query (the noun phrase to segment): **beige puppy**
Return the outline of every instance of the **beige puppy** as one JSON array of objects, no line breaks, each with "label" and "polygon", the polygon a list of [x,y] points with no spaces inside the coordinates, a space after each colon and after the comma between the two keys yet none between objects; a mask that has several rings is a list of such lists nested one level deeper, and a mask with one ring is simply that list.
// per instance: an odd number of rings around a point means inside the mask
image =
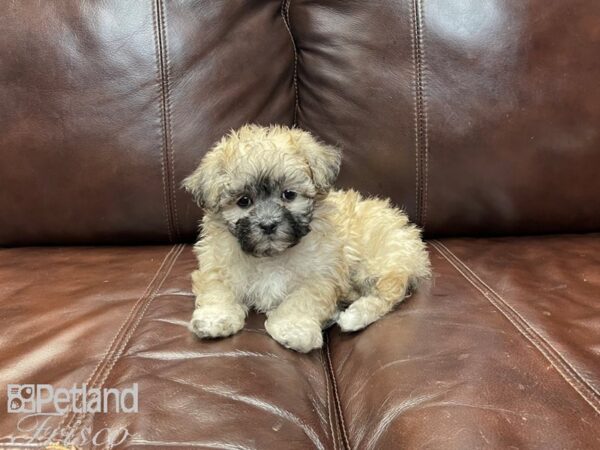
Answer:
[{"label": "beige puppy", "polygon": [[[183,183],[205,210],[200,241],[195,246],[200,268],[192,274],[193,291],[196,296],[196,307],[189,328],[200,338],[215,338],[234,334],[242,328],[249,307],[267,314],[265,328],[272,337],[284,346],[303,353],[322,346],[322,327],[333,319],[343,331],[355,331],[364,328],[387,313],[406,296],[408,290],[430,274],[428,256],[418,228],[408,223],[406,215],[390,205],[388,200],[362,198],[356,191],[330,191],[339,171],[341,159],[340,150],[319,142],[306,131],[280,126],[263,127],[248,125],[224,137],[207,153],[194,173]],[[348,304],[347,308],[340,312],[340,306]]]}]

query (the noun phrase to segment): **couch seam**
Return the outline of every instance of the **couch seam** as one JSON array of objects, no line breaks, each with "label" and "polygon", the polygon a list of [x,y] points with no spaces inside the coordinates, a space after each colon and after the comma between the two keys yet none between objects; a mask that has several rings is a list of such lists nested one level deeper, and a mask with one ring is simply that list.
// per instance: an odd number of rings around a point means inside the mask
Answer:
[{"label": "couch seam", "polygon": [[[165,256],[156,272],[143,293],[130,310],[125,321],[124,320],[104,354],[84,384],[90,387],[101,387],[117,362],[138,326],[147,309],[170,273],[176,261],[186,246],[182,244],[172,246]],[[76,435],[77,429],[86,418],[86,414],[69,412],[62,420],[59,428],[63,428],[63,422],[68,430],[67,436]],[[81,399],[81,395],[75,400],[75,404]]]},{"label": "couch seam", "polygon": [[338,437],[336,432],[334,430],[333,421],[331,413],[330,394],[330,389],[329,387],[330,383],[327,371],[324,352],[321,347],[320,355],[321,363],[323,371],[325,382],[326,394],[327,412],[330,429],[331,435],[331,439],[333,444],[334,450],[337,450],[337,441]]},{"label": "couch seam", "polygon": [[342,444],[346,450],[351,450],[346,426],[343,413],[335,374],[332,363],[328,336],[326,333],[325,337],[324,344],[329,372],[329,376],[331,383],[333,392],[333,396],[336,408],[336,415],[338,419],[338,422],[342,437]]},{"label": "couch seam", "polygon": [[291,0],[282,0],[280,11],[282,17],[290,38],[291,40],[294,56],[293,77],[293,86],[295,98],[293,117],[293,127],[297,127],[297,121],[299,106],[298,72],[298,51],[295,39],[291,29],[290,12]]},{"label": "couch seam", "polygon": [[[168,277],[178,258],[184,249],[184,245],[180,243],[178,250],[176,250],[164,274],[157,283],[151,295],[146,300],[141,308],[136,320],[132,325],[127,334],[124,341],[120,346],[116,354],[113,355],[112,360],[99,383],[97,387],[101,390],[116,364],[122,355],[142,320],[147,310]],[[84,425],[85,421],[94,416],[94,413],[90,414],[80,413],[78,419],[74,425],[76,427],[74,435],[77,435],[79,431],[79,427]]]},{"label": "couch seam", "polygon": [[[158,27],[156,8],[156,2],[152,2],[152,10],[153,30],[155,47],[156,67],[156,75],[157,85],[159,88],[159,107],[161,126],[161,134],[164,134],[163,123],[163,105],[162,100],[163,96],[163,92],[161,68],[161,58],[160,54],[161,48]],[[168,236],[170,242],[173,242],[173,234],[169,211],[168,201],[167,184],[165,171],[164,150],[164,137],[161,135],[160,143],[161,161],[161,170],[163,197],[163,203]]]},{"label": "couch seam", "polygon": [[[131,308],[129,312],[106,349],[102,354],[96,365],[84,383],[85,385],[89,385],[96,376],[99,369],[106,361],[108,356],[111,352],[116,341],[122,336],[121,333],[131,319],[141,301],[146,297],[149,292],[150,288],[153,284],[175,248],[173,245],[162,259],[161,263],[141,295]],[[72,421],[71,410],[63,418],[57,428],[62,429],[64,425],[70,428],[70,422]],[[74,403],[77,404],[81,398],[80,393],[75,398]]]},{"label": "couch seam", "polygon": [[562,364],[566,365],[576,376],[580,378],[580,382],[585,385],[593,392],[596,397],[600,397],[600,393],[591,385],[585,381],[584,377],[575,369],[559,351],[536,330],[534,326],[529,323],[524,317],[490,286],[468,266],[454,253],[444,244],[439,241],[435,241],[440,246],[448,252],[452,256],[463,265],[466,270],[478,281],[494,295],[513,312],[516,317],[522,321],[525,327],[541,341],[545,343],[555,354],[556,357],[562,360]]},{"label": "couch seam", "polygon": [[416,218],[419,225],[425,228],[427,217],[427,212],[429,148],[428,127],[425,70],[425,55],[423,34],[424,30],[423,17],[423,2],[419,0],[411,0],[411,20],[412,56],[414,68],[415,101],[414,116],[415,140],[415,190]]},{"label": "couch seam", "polygon": [[596,413],[600,414],[600,401],[598,393],[564,357],[515,309],[502,297],[486,283],[457,256],[440,241],[435,240],[429,243],[472,285],[516,328],[522,336],[526,339],[545,357],[564,380],[594,409]]},{"label": "couch seam", "polygon": [[411,25],[411,42],[412,52],[411,52],[413,67],[414,99],[414,114],[413,121],[415,151],[415,207],[416,221],[419,222],[420,206],[419,185],[420,181],[419,172],[419,145],[418,96],[417,64],[416,37],[416,27],[414,9],[414,0],[411,0],[410,27]]},{"label": "couch seam", "polygon": [[169,57],[167,31],[166,9],[164,0],[159,0],[161,8],[162,34],[162,42],[164,49],[164,73],[165,77],[164,81],[166,94],[165,103],[167,115],[166,116],[166,124],[165,129],[168,135],[168,148],[170,156],[171,184],[171,201],[175,235],[176,239],[180,239],[180,234],[178,213],[176,197],[175,168],[175,154],[173,142],[172,121],[171,92],[171,65]]},{"label": "couch seam", "polygon": [[178,228],[176,225],[176,216],[174,204],[174,194],[175,190],[174,183],[174,170],[172,167],[172,151],[170,127],[170,91],[168,83],[168,61],[166,53],[166,41],[163,4],[162,0],[155,0],[152,4],[152,8],[154,28],[157,65],[157,77],[160,98],[159,103],[161,127],[161,170],[163,181],[163,188],[164,202],[167,219],[169,241],[173,242],[179,235]]}]

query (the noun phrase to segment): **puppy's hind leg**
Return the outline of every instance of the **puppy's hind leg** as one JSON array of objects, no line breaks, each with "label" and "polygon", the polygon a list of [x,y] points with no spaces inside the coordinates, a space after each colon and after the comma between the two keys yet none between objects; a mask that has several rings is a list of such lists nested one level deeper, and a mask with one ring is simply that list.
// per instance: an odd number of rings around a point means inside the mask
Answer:
[{"label": "puppy's hind leg", "polygon": [[405,274],[401,273],[388,273],[377,280],[374,286],[373,286],[359,298],[349,305],[346,310],[340,313],[337,322],[343,332],[353,332],[364,328],[377,320],[392,310],[396,304],[403,300],[406,294],[409,281],[409,277]]}]

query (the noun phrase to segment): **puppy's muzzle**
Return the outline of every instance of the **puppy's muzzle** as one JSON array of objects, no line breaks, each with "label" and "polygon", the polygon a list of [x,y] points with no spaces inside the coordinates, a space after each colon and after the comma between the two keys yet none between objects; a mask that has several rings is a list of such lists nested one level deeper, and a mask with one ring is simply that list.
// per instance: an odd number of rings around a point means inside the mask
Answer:
[{"label": "puppy's muzzle", "polygon": [[263,234],[267,235],[271,235],[275,233],[279,224],[278,222],[263,222],[259,224],[260,229],[262,230]]}]

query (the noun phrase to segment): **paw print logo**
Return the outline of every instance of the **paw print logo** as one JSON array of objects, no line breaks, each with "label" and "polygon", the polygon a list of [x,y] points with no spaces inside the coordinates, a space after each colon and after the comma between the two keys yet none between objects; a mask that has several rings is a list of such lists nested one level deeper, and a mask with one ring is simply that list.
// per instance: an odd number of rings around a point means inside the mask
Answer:
[{"label": "paw print logo", "polygon": [[35,389],[35,385],[21,385],[9,384],[7,387],[7,413],[30,413],[35,412],[35,399],[34,395]]}]

